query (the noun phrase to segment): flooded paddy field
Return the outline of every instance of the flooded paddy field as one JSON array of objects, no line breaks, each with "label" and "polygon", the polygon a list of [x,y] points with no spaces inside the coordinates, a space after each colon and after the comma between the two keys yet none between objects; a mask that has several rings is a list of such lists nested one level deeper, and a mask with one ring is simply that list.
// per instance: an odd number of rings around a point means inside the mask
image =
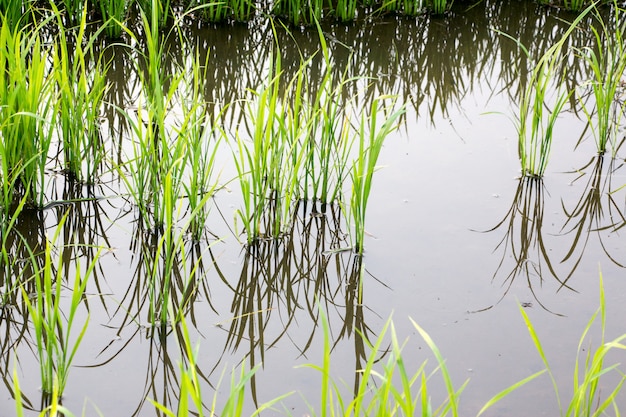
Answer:
[{"label": "flooded paddy field", "polygon": [[[217,26],[187,25],[179,29],[97,43],[95,49],[108,64],[98,126],[102,149],[92,185],[71,180],[60,132],[52,133],[39,208],[24,207],[16,216],[5,215],[3,267],[0,279],[0,376],[0,415],[15,415],[17,379],[25,415],[36,415],[52,400],[42,385],[42,351],[34,321],[38,305],[54,305],[61,313],[50,331],[67,336],[58,352],[73,352],[61,403],[75,415],[132,416],[166,415],[152,401],[176,411],[190,362],[199,380],[206,416],[215,398],[219,416],[241,368],[258,370],[245,384],[244,415],[251,415],[260,405],[291,392],[260,415],[320,415],[322,372],[303,365],[330,362],[330,376],[347,400],[361,383],[360,373],[371,356],[382,366],[393,354],[389,331],[378,349],[370,349],[391,317],[407,370],[413,375],[424,361],[433,410],[446,400],[448,392],[432,351],[409,317],[428,333],[441,352],[456,390],[469,380],[459,399],[459,415],[475,415],[496,393],[545,368],[520,311],[528,315],[540,340],[565,408],[569,405],[579,340],[601,303],[601,280],[605,298],[607,342],[625,333],[626,198],[622,119],[617,116],[613,145],[600,156],[585,109],[594,108],[588,85],[592,76],[583,61],[569,57],[562,77],[550,85],[545,107],[552,108],[560,85],[572,91],[556,121],[547,166],[542,176],[521,176],[516,116],[536,59],[559,40],[577,15],[523,1],[487,1],[474,4],[458,3],[446,17],[375,17],[344,24],[324,22],[317,28],[287,30],[268,21]],[[543,374],[492,406],[484,416],[556,416],[560,408],[549,375]],[[392,121],[374,165],[367,202],[354,200],[359,155],[372,155],[358,141],[384,129],[384,120]],[[594,48],[591,15],[569,37],[564,48]],[[330,151],[292,152],[305,137],[323,138],[326,131],[341,144]],[[137,59],[137,50],[149,51],[151,35],[164,42],[156,64]],[[600,316],[580,348],[583,355],[601,345]],[[600,384],[601,395],[608,395],[621,378],[611,373]],[[35,277],[52,282],[50,302],[36,296],[45,291]],[[318,111],[300,120],[294,116],[299,96],[302,108]],[[624,351],[617,349],[607,356],[607,366],[624,360]],[[283,188],[271,186],[260,199],[258,187],[274,178]],[[200,129],[195,139],[177,147],[194,127]],[[175,138],[164,148],[150,148],[163,137]],[[330,198],[319,196],[327,172]],[[206,175],[207,182],[194,188],[192,179]],[[202,115],[185,131],[190,114]],[[614,403],[624,408],[626,398],[620,393]],[[528,57],[506,32],[528,48]],[[263,145],[273,157],[257,157]],[[329,320],[326,338],[321,316]],[[364,218],[360,249],[358,227]],[[200,155],[197,167],[190,155]]]}]

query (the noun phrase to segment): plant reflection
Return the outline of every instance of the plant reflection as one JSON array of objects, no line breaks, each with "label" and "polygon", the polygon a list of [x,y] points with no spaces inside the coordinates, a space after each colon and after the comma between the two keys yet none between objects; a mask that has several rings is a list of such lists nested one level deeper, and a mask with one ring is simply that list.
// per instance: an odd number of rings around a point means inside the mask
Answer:
[{"label": "plant reflection", "polygon": [[544,208],[544,199],[545,191],[543,182],[540,178],[532,177],[521,177],[513,201],[506,215],[490,232],[502,227],[506,227],[506,232],[495,250],[502,249],[502,256],[493,278],[495,279],[509,257],[513,258],[513,266],[501,285],[506,289],[498,302],[505,297],[518,277],[524,277],[533,296],[539,305],[547,311],[552,312],[540,300],[535,290],[536,286],[541,285],[547,276],[551,276],[560,283],[560,288],[565,287],[572,290],[567,284],[565,280],[561,280],[555,269],[544,240],[543,230]]},{"label": "plant reflection", "polygon": [[597,235],[601,248],[609,259],[618,266],[625,267],[609,251],[603,239],[603,233],[608,232],[613,232],[626,222],[623,212],[615,199],[611,183],[614,172],[620,167],[615,167],[616,160],[611,158],[607,167],[603,155],[597,155],[585,166],[577,171],[582,172],[591,167],[587,183],[580,198],[573,209],[569,211],[563,203],[563,209],[567,219],[561,230],[565,235],[574,234],[573,240],[562,262],[573,261],[574,263],[570,272],[564,280],[564,284],[569,280],[583,258],[583,255],[592,234]]},{"label": "plant reflection", "polygon": [[[537,5],[529,2],[503,2],[490,0],[475,4],[460,13],[453,13],[445,20],[423,17],[413,20],[386,18],[349,26],[325,23],[321,27],[328,49],[333,80],[359,79],[363,82],[350,84],[351,91],[346,91],[345,100],[351,100],[358,95],[365,102],[382,94],[396,95],[402,103],[411,104],[417,115],[426,119],[433,125],[456,109],[462,110],[464,98],[474,94],[476,86],[485,82],[514,101],[526,87],[530,63],[527,55],[513,42],[489,28],[509,34],[525,45],[532,56],[540,56],[566,31],[573,16],[556,9],[537,14]],[[184,25],[179,36],[169,36],[166,41],[164,57],[166,72],[184,66],[184,57],[198,56],[200,62],[205,62],[210,50],[210,75],[204,84],[204,97],[211,120],[220,119],[225,126],[236,126],[246,121],[242,111],[235,106],[226,107],[243,99],[247,89],[261,85],[268,75],[274,45],[281,47],[283,79],[291,80],[300,68],[303,60],[311,58],[308,90],[317,92],[326,68],[317,31],[292,31],[265,23],[251,25],[237,25],[220,28]],[[107,77],[116,87],[109,90],[107,117],[109,127],[123,123],[112,109],[123,107],[137,89],[137,76],[128,73],[136,56],[132,53],[120,53],[120,47],[109,46],[104,51],[113,55]],[[578,59],[568,59],[563,66],[564,78],[569,91],[586,78],[584,64]],[[573,33],[566,48],[586,46],[591,40],[589,31],[581,30]],[[594,24],[593,15],[583,22],[583,26]],[[578,107],[573,95],[570,99],[573,110]],[[110,132],[118,137],[122,128]]]},{"label": "plant reflection", "polygon": [[[149,352],[145,370],[144,387],[138,404],[132,415],[139,415],[147,399],[150,398],[166,406],[173,404],[178,400],[175,393],[179,392],[178,367],[171,359],[179,356],[178,350],[170,354],[168,348],[169,339],[172,335],[174,326],[180,325],[180,320],[189,317],[194,326],[198,325],[194,311],[194,304],[201,295],[210,306],[210,294],[206,283],[203,256],[205,250],[199,242],[191,242],[188,246],[182,235],[166,236],[173,231],[156,232],[147,230],[137,221],[131,248],[135,255],[135,272],[126,292],[111,315],[109,327],[115,328],[115,338],[97,355],[105,358],[90,367],[101,367],[113,361],[139,336],[149,340]],[[208,378],[197,368],[196,373],[210,385]],[[114,342],[122,337],[127,340],[120,347]],[[119,318],[119,323],[112,324]]]},{"label": "plant reflection", "polygon": [[[363,272],[362,257],[344,249],[349,245],[347,237],[341,230],[340,214],[337,207],[307,202],[301,202],[295,214],[294,227],[279,239],[258,240],[245,248],[243,267],[234,291],[234,296],[231,307],[233,318],[230,322],[225,349],[233,351],[244,349],[251,368],[265,361],[265,352],[286,337],[291,341],[302,357],[312,345],[318,328],[319,309],[329,312],[335,311],[342,323],[333,345],[345,338],[354,337],[355,345],[356,371],[366,356],[365,346],[371,332],[364,320],[361,286]],[[310,332],[301,342],[289,331],[297,322],[297,327],[311,328]],[[256,377],[251,378],[251,391],[256,404]],[[280,322],[279,330],[273,332],[276,322],[271,318],[277,315]],[[355,390],[359,383],[358,372],[355,372]],[[303,326],[303,320],[312,321],[311,326]]]},{"label": "plant reflection", "polygon": [[[3,225],[1,238],[2,242],[0,267],[0,376],[10,394],[14,397],[12,371],[14,367],[10,358],[13,358],[19,366],[19,357],[14,353],[22,346],[33,348],[29,344],[31,340],[30,334],[28,309],[22,294],[34,294],[36,286],[33,278],[36,270],[42,268],[45,262],[43,250],[46,240],[45,216],[41,210],[26,210],[14,210],[13,225]],[[27,395],[22,394],[23,407],[32,411],[35,407]]]}]

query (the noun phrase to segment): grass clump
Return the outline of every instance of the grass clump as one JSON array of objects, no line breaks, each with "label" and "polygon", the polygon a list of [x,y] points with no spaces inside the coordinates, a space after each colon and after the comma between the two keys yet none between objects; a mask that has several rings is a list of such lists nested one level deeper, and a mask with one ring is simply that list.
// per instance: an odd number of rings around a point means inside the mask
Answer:
[{"label": "grass clump", "polygon": [[[557,76],[568,55],[565,46],[570,36],[576,29],[584,17],[594,9],[595,5],[591,5],[572,22],[567,30],[556,43],[547,49],[532,68],[528,84],[521,94],[518,114],[515,121],[518,137],[518,153],[521,166],[522,176],[536,177],[540,178],[544,175],[549,159],[556,122],[570,96],[571,92],[561,86],[565,85]],[[507,34],[499,32],[516,43],[531,61],[533,57],[526,47],[517,39]],[[550,94],[555,94],[553,99]]]},{"label": "grass clump", "polygon": [[84,47],[82,42],[86,35],[86,13],[83,13],[75,34],[67,33],[60,21],[58,38],[54,45],[53,61],[56,84],[59,118],[58,126],[63,148],[65,169],[72,178],[80,182],[92,183],[96,181],[104,154],[99,121],[101,105],[107,88],[106,79],[106,65],[97,59],[92,68],[89,62],[91,48],[95,38],[102,29],[90,37]]},{"label": "grass clump", "polygon": [[[552,381],[561,416],[576,417],[582,416],[587,417],[604,415],[606,410],[611,409],[619,416],[619,406],[617,397],[626,381],[626,374],[618,370],[618,363],[606,367],[605,362],[608,354],[616,349],[621,350],[626,350],[626,346],[623,342],[626,338],[626,333],[610,341],[605,341],[606,315],[606,306],[602,274],[600,274],[600,307],[593,315],[584,329],[577,348],[577,358],[574,368],[573,382],[574,382],[572,397],[568,404],[564,405],[548,360],[536,331],[524,309],[520,307],[520,311],[526,324],[533,342],[539,354]],[[601,333],[599,346],[594,350],[583,346],[598,315],[600,316],[600,327]],[[618,382],[612,389],[602,390],[601,380],[610,373],[618,373],[620,377]]]},{"label": "grass clump", "polygon": [[[280,59],[278,58],[270,71],[271,79],[266,87],[253,92],[255,101],[249,105],[248,110],[252,123],[251,136],[249,141],[237,135],[237,154],[235,162],[243,198],[243,208],[238,211],[238,217],[241,221],[247,236],[247,242],[251,243],[261,237],[278,237],[284,230],[286,216],[282,213],[288,213],[291,200],[289,193],[293,188],[290,178],[297,170],[297,166],[289,166],[285,157],[288,151],[286,139],[279,118],[282,111],[279,86],[281,78]],[[264,219],[269,219],[264,227]]]},{"label": "grass clump", "polygon": [[104,21],[104,30],[106,35],[111,38],[119,38],[123,32],[123,26],[126,19],[129,4],[128,0],[99,0],[98,3],[100,7],[100,12]]},{"label": "grass clump", "polygon": [[8,24],[2,24],[0,28],[0,131],[3,137],[0,146],[0,160],[2,164],[0,175],[3,185],[3,209],[8,210],[13,200],[26,196],[27,205],[42,207],[44,203],[45,179],[45,169],[52,140],[52,127],[56,122],[53,81],[48,69],[49,52],[42,43],[37,28],[24,31],[18,28],[12,30]]},{"label": "grass clump", "polygon": [[[599,29],[591,25],[595,45],[578,50],[579,57],[587,64],[591,77],[589,81],[582,85],[583,91],[581,99],[582,108],[588,120],[596,142],[598,153],[605,154],[608,145],[612,145],[614,156],[617,151],[617,137],[624,111],[625,104],[618,101],[619,95],[623,93],[624,89],[622,78],[626,69],[626,48],[624,42],[624,35],[626,31],[626,24],[623,19],[624,11],[614,2],[613,7],[612,22],[606,24],[596,9],[594,12]],[[592,104],[588,104],[583,98],[592,98]]]},{"label": "grass clump", "polygon": [[[404,108],[395,111],[387,117],[383,102],[387,97],[381,97],[372,102],[369,117],[362,116],[358,136],[358,151],[356,159],[353,164],[351,173],[352,185],[352,192],[350,202],[350,212],[354,225],[354,250],[358,253],[362,253],[364,249],[363,244],[365,229],[365,218],[367,205],[372,185],[373,175],[377,166],[377,161],[386,138],[396,127],[397,119],[405,112]],[[378,127],[379,119],[381,111],[385,115],[382,125]]]}]

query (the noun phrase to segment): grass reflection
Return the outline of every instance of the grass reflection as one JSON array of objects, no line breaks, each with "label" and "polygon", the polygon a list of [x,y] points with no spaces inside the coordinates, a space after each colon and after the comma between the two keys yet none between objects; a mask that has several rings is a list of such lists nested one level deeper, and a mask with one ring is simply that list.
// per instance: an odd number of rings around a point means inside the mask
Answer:
[{"label": "grass reflection", "polygon": [[515,280],[521,278],[526,280],[528,287],[537,303],[547,311],[550,311],[540,300],[536,291],[537,286],[541,286],[543,282],[550,275],[559,282],[561,287],[565,287],[572,290],[556,271],[550,253],[544,239],[543,227],[545,190],[543,181],[539,178],[531,177],[520,177],[513,201],[505,217],[493,228],[487,232],[502,228],[505,230],[504,236],[495,250],[502,250],[502,256],[494,275],[494,279],[498,277],[501,270],[505,265],[505,259],[512,258],[513,266],[504,278],[502,284],[504,291],[501,299],[505,297],[511,288]]},{"label": "grass reflection", "polygon": [[[360,281],[363,277],[362,257],[344,249],[351,243],[341,227],[341,217],[337,206],[300,202],[293,228],[279,239],[259,240],[245,248],[243,267],[235,288],[231,309],[231,318],[225,348],[232,351],[243,350],[251,367],[265,362],[265,351],[278,344],[279,340],[289,338],[300,356],[306,356],[320,327],[318,321],[321,308],[327,311],[336,311],[341,323],[340,330],[333,343],[337,344],[342,339],[353,337],[355,342],[355,357],[357,370],[365,356],[367,340],[371,332],[365,322]],[[303,328],[304,321],[312,321],[310,334],[298,342],[290,333],[293,326]],[[256,376],[250,380],[252,393],[256,402]],[[279,331],[275,332],[276,320],[280,322]],[[355,387],[358,386],[358,373],[356,375]]]},{"label": "grass reflection", "polygon": [[[561,262],[572,261],[573,265],[570,272],[564,280],[565,283],[570,279],[583,258],[585,250],[592,235],[596,235],[602,249],[609,260],[621,267],[625,266],[609,250],[603,238],[606,233],[614,233],[626,219],[623,210],[616,199],[614,186],[612,184],[613,175],[623,164],[616,166],[617,161],[612,158],[607,162],[602,154],[592,158],[586,166],[578,170],[582,176],[588,176],[588,180],[580,197],[573,208],[569,209],[563,205],[563,209],[567,218],[561,230],[566,235],[573,235],[572,242],[567,253]],[[584,172],[590,168],[590,172]]]}]

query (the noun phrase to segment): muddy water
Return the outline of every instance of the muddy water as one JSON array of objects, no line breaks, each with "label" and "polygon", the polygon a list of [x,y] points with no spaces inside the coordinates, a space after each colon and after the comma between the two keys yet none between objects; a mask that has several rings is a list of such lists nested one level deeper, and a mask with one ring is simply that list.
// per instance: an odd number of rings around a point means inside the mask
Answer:
[{"label": "muddy water", "polygon": [[[247,399],[247,409],[288,392],[294,392],[266,415],[309,415],[318,405],[320,374],[299,364],[321,364],[323,336],[316,299],[328,313],[331,332],[333,376],[346,396],[351,391],[366,350],[356,330],[374,339],[391,315],[400,340],[408,339],[404,351],[408,369],[416,369],[425,359],[434,370],[434,359],[408,319],[417,321],[438,344],[457,388],[470,379],[461,399],[461,415],[473,415],[496,392],[543,368],[518,310],[522,306],[535,324],[565,401],[569,398],[578,338],[599,303],[599,270],[603,276],[608,311],[607,338],[624,333],[626,242],[618,228],[624,224],[626,171],[622,156],[595,158],[595,145],[580,116],[572,108],[560,117],[547,174],[542,182],[519,179],[516,132],[512,121],[518,96],[526,81],[528,61],[513,42],[493,32],[492,27],[517,37],[534,53],[546,49],[566,28],[558,19],[572,17],[525,2],[491,2],[458,6],[449,18],[411,21],[387,19],[323,27],[333,59],[341,71],[347,66],[349,75],[365,77],[353,87],[366,100],[379,94],[395,94],[408,108],[399,130],[388,138],[380,158],[367,217],[366,251],[362,261],[349,252],[332,251],[349,245],[345,223],[336,209],[319,216],[311,203],[301,205],[294,217],[294,231],[280,241],[267,241],[246,254],[233,231],[234,212],[240,205],[239,191],[229,180],[235,173],[229,150],[222,152],[224,188],[214,198],[207,242],[188,246],[188,264],[175,269],[174,279],[183,283],[198,259],[198,289],[188,315],[208,405],[215,392],[221,403],[234,367],[261,365]],[[78,240],[106,247],[88,291],[89,326],[72,368],[63,404],[78,414],[116,416],[155,416],[148,398],[175,407],[180,356],[172,330],[149,327],[145,301],[148,295],[145,273],[151,238],[138,230],[134,208],[120,194],[121,183],[112,172],[94,192],[105,199],[73,205],[63,228],[63,241]],[[213,71],[205,94],[216,110],[240,97],[245,88],[259,86],[268,71],[273,39],[267,26],[237,27],[189,29],[192,48],[208,53]],[[40,409],[41,397],[33,336],[24,332],[17,309],[1,309],[3,377],[8,382],[15,366],[29,405]],[[487,413],[499,416],[555,415],[559,409],[549,379],[544,375]],[[314,32],[288,34],[278,31],[284,70],[289,73],[320,47]],[[120,50],[114,56],[108,101],[128,108],[139,87]],[[55,207],[21,218],[19,229],[34,246],[52,231],[67,207]],[[124,146],[116,143],[120,122],[112,116],[105,125],[111,131],[110,159],[123,159]],[[68,188],[61,177],[53,179],[52,199],[80,196],[85,190]],[[94,251],[77,247],[62,253],[68,265],[79,259],[83,268]],[[445,397],[441,377],[434,375],[429,389],[436,407]],[[0,415],[13,415],[11,394],[4,385],[0,393]],[[224,118],[228,130],[243,123],[234,110]],[[582,47],[588,42],[585,33],[577,33],[573,42]],[[573,66],[569,80],[581,79],[585,71]],[[357,283],[361,266],[365,271],[360,298]],[[593,331],[593,343],[599,343],[598,331]],[[172,61],[186,59],[173,52]]]}]

